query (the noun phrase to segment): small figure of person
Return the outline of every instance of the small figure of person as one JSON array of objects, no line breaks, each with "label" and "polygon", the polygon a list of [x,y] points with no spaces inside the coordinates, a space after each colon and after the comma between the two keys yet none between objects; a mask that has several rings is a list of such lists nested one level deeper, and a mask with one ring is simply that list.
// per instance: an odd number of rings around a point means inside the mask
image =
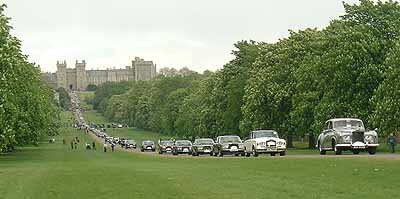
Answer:
[{"label": "small figure of person", "polygon": [[107,143],[104,143],[103,148],[105,153],[106,151],[107,153]]},{"label": "small figure of person", "polygon": [[395,153],[395,148],[397,144],[397,140],[393,133],[391,133],[389,137],[387,139],[387,143],[389,148],[389,152],[391,153]]},{"label": "small figure of person", "polygon": [[77,144],[78,144],[75,140],[74,145],[76,150],[77,148]]},{"label": "small figure of person", "polygon": [[86,149],[89,150],[91,149],[91,145],[88,143],[86,143]]},{"label": "small figure of person", "polygon": [[94,142],[93,140],[92,145],[93,150],[96,150],[95,141]]},{"label": "small figure of person", "polygon": [[75,139],[78,144],[80,142],[78,137],[75,138]]},{"label": "small figure of person", "polygon": [[71,149],[74,149],[74,142],[75,141],[71,140],[70,145],[71,145]]},{"label": "small figure of person", "polygon": [[66,140],[64,139],[62,141],[64,146],[66,144]]},{"label": "small figure of person", "polygon": [[112,152],[114,152],[115,144],[113,143],[111,144]]}]

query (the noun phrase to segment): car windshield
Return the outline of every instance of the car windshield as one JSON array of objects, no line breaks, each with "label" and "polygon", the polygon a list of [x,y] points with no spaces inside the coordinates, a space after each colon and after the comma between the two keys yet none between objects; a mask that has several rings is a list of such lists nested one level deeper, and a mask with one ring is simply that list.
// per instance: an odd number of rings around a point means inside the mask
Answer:
[{"label": "car windshield", "polygon": [[144,145],[153,145],[153,142],[151,141],[146,141],[145,140]]},{"label": "car windshield", "polygon": [[334,128],[339,129],[358,129],[363,127],[363,125],[361,121],[357,120],[339,120],[341,121],[336,121],[334,124]]},{"label": "car windshield", "polygon": [[241,139],[237,136],[231,136],[229,137],[221,137],[220,140],[221,143],[241,143]]},{"label": "car windshield", "polygon": [[189,141],[184,140],[186,141],[177,141],[176,144],[178,146],[190,146],[191,144],[191,142]]},{"label": "car windshield", "polygon": [[213,145],[213,140],[211,139],[198,139],[200,140],[195,140],[195,144],[202,145]]},{"label": "car windshield", "polygon": [[255,131],[257,132],[253,132],[254,139],[255,138],[269,137],[273,137],[278,138],[278,133],[275,131]]},{"label": "car windshield", "polygon": [[173,145],[173,141],[162,141],[161,140],[160,145]]}]

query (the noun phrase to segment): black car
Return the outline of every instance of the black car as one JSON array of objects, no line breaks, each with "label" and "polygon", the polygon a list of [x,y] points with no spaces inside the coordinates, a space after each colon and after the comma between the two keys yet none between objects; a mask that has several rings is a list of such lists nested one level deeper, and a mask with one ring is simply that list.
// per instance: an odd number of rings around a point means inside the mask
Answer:
[{"label": "black car", "polygon": [[173,155],[183,154],[187,154],[191,155],[193,151],[192,146],[192,142],[188,140],[177,140],[173,149]]},{"label": "black car", "polygon": [[170,140],[160,140],[159,143],[159,154],[162,154],[168,152],[173,152],[173,149],[175,145],[174,141]]}]

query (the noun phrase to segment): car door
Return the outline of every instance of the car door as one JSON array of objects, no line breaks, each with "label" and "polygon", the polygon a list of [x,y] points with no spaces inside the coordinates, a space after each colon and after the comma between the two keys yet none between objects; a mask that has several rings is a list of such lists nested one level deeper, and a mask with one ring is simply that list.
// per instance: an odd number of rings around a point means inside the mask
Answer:
[{"label": "car door", "polygon": [[324,126],[323,130],[320,136],[320,142],[321,148],[325,148],[327,147],[326,142],[329,130],[329,121],[327,121]]},{"label": "car door", "polygon": [[324,148],[332,148],[332,142],[331,142],[333,135],[333,123],[332,121],[328,121],[327,126],[327,128],[324,133],[325,134],[324,139]]}]

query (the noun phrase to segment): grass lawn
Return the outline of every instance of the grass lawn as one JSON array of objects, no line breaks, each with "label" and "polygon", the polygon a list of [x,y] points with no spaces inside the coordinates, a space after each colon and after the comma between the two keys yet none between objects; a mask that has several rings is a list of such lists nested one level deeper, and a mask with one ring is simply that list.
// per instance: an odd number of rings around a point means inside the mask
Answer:
[{"label": "grass lawn", "polygon": [[[39,147],[24,147],[11,154],[0,156],[0,199],[61,198],[94,198],[98,199],[119,198],[247,198],[382,198],[398,196],[397,186],[400,175],[400,159],[390,159],[369,157],[363,158],[344,158],[331,156],[327,158],[269,158],[265,157],[251,158],[174,157],[170,156],[163,157],[117,151],[119,152],[86,151],[83,147],[83,143],[91,141],[88,136],[73,129],[64,129],[55,144],[42,143]],[[63,138],[69,142],[74,136],[79,136],[81,140],[78,150],[71,150],[69,144],[65,145],[60,144]]]}]

